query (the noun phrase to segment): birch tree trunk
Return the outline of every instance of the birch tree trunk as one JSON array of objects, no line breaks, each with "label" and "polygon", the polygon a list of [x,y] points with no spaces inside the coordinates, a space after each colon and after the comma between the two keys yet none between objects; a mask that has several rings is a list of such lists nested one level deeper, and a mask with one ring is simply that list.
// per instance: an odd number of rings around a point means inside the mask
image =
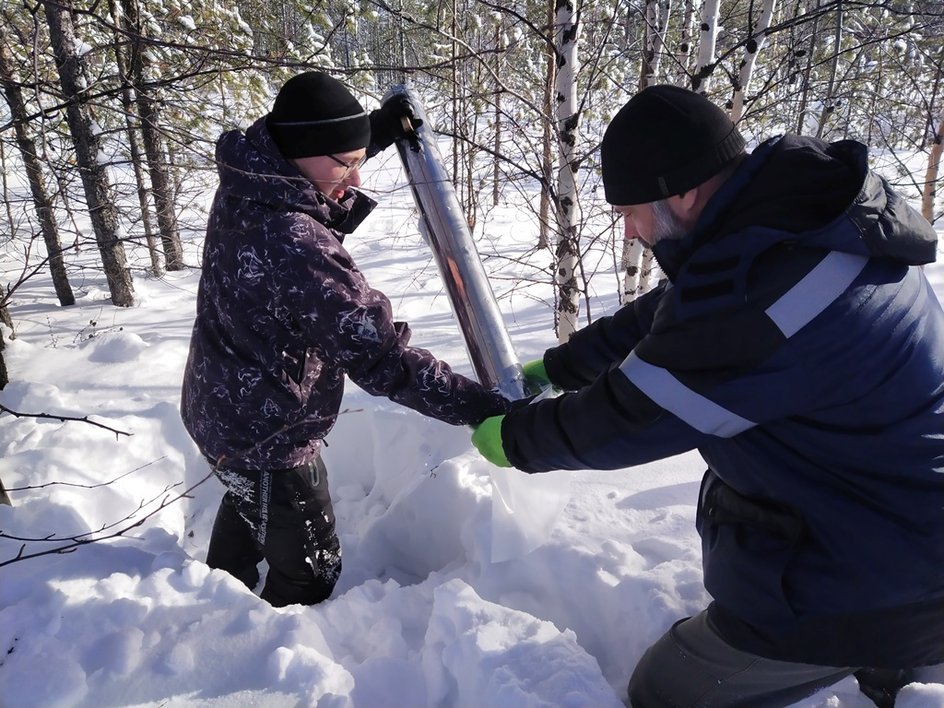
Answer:
[{"label": "birch tree trunk", "polygon": [[624,236],[623,251],[620,264],[624,274],[623,283],[623,292],[621,298],[621,304],[627,304],[646,292],[651,288],[651,282],[655,268],[654,254],[640,239],[629,239]]},{"label": "birch tree trunk", "polygon": [[737,123],[743,115],[745,98],[758,54],[767,42],[767,31],[771,24],[776,5],[776,0],[764,0],[760,17],[754,27],[750,28],[751,35],[745,47],[744,55],[740,64],[738,76],[732,101],[731,118],[733,122]]},{"label": "birch tree trunk", "polygon": [[460,203],[464,204],[462,191],[463,181],[460,170],[462,163],[461,155],[462,143],[459,137],[462,111],[460,105],[462,98],[460,90],[459,53],[459,46],[456,40],[458,29],[458,5],[457,0],[451,0],[450,34],[452,38],[450,43],[451,49],[451,86],[452,94],[450,103],[452,112],[453,136],[452,173],[455,186]]},{"label": "birch tree trunk", "polygon": [[555,41],[557,49],[557,88],[560,165],[558,173],[558,199],[557,203],[558,223],[556,251],[556,281],[558,292],[557,314],[558,336],[560,342],[566,342],[577,328],[577,318],[579,310],[579,295],[576,270],[578,266],[577,231],[579,220],[579,207],[576,180],[576,150],[579,122],[579,109],[577,97],[578,49],[579,26],[572,0],[556,0]]},{"label": "birch tree trunk", "polygon": [[76,159],[85,194],[90,219],[100,253],[113,304],[117,306],[132,306],[134,302],[134,290],[123,244],[119,236],[118,212],[115,202],[115,192],[108,173],[107,165],[102,162],[102,139],[94,122],[84,93],[88,86],[83,58],[78,53],[78,44],[71,17],[71,4],[69,0],[42,0],[63,96],[67,105],[66,115],[71,137],[76,150]]},{"label": "birch tree trunk", "polygon": [[[807,7],[808,12],[814,13],[810,34],[809,45],[806,51],[806,63],[802,75],[799,109],[797,114],[796,135],[803,135],[806,127],[806,120],[809,104],[809,94],[811,86],[811,80],[819,19],[818,11],[820,4],[820,0],[809,0]],[[871,142],[871,134],[868,141]]]},{"label": "birch tree trunk", "polygon": [[[2,329],[0,329],[0,390],[3,390],[9,382],[9,376],[3,353],[5,346],[5,337]],[[11,339],[14,335],[13,321],[9,313],[6,301],[0,301],[0,321],[11,330]],[[13,506],[3,486],[2,480],[0,480],[0,503]]]},{"label": "birch tree trunk", "polygon": [[135,36],[129,66],[140,122],[141,132],[147,163],[167,270],[172,271],[184,269],[183,252],[175,215],[175,199],[172,180],[167,167],[166,151],[162,140],[160,110],[157,102],[149,95],[145,81],[145,55],[142,49],[143,29],[137,0],[122,0],[126,23]]},{"label": "birch tree trunk", "polygon": [[934,220],[934,208],[936,200],[940,161],[944,147],[944,111],[938,118],[938,125],[929,155],[928,166],[925,177],[924,188],[922,192],[922,214],[932,224]]},{"label": "birch tree trunk", "polygon": [[720,0],[705,0],[702,12],[702,21],[699,39],[698,55],[695,72],[692,78],[692,90],[704,94],[708,93],[710,76],[714,68],[714,61],[720,5]]},{"label": "birch tree trunk", "polygon": [[[496,156],[501,153],[502,133],[503,124],[501,110],[502,88],[497,82],[494,97],[494,120],[493,149]],[[502,54],[503,46],[502,23],[500,19],[496,24],[494,38],[495,50],[495,76],[500,76],[502,68]],[[492,206],[497,206],[499,201],[500,193],[501,172],[498,159],[493,157],[492,194]]]},{"label": "birch tree trunk", "polygon": [[[2,330],[0,330],[0,390],[3,390],[9,382],[9,377],[3,354],[5,347],[5,341]],[[6,305],[2,305],[0,308],[6,313]],[[2,489],[2,481],[0,481],[0,489]],[[1,495],[6,495],[5,490]]]},{"label": "birch tree trunk", "polygon": [[664,45],[665,32],[671,10],[671,0],[668,0],[663,11],[661,0],[646,0],[645,19],[645,38],[644,49],[640,79],[640,90],[657,82]]},{"label": "birch tree trunk", "polygon": [[836,4],[836,22],[834,34],[834,45],[827,91],[817,126],[816,137],[822,138],[829,115],[834,109],[834,96],[838,66],[840,56],[843,18],[843,9],[841,0]]},{"label": "birch tree trunk", "polygon": [[41,165],[37,153],[35,142],[27,132],[29,117],[19,82],[15,81],[13,73],[14,61],[9,42],[9,35],[0,23],[0,80],[10,112],[18,146],[23,163],[47,253],[48,263],[56,295],[62,307],[75,304],[75,299],[65,268],[60,237],[54,214],[54,209],[46,187]]},{"label": "birch tree trunk", "polygon": [[680,40],[675,54],[676,58],[677,67],[682,70],[687,70],[691,58],[692,52],[693,35],[692,28],[692,20],[694,16],[694,0],[683,0],[683,7],[682,16],[680,24]]},{"label": "birch tree trunk", "polygon": [[[9,382],[9,376],[3,353],[5,349],[5,337],[2,329],[0,329],[0,390],[3,390]],[[0,321],[11,329],[11,338],[14,330],[13,323],[6,302],[0,302]],[[13,505],[3,485],[2,480],[0,480],[0,504]]]},{"label": "birch tree trunk", "polygon": [[[638,88],[642,90],[657,83],[661,58],[665,44],[665,34],[671,10],[671,1],[662,9],[660,0],[647,0],[644,51]],[[620,264],[623,275],[623,290],[620,301],[624,304],[630,302],[640,295],[649,290],[654,264],[654,259],[651,249],[647,248],[639,239],[626,238],[624,233],[623,246]]]},{"label": "birch tree trunk", "polygon": [[[554,163],[554,132],[551,117],[555,114],[554,101],[556,94],[557,67],[558,59],[555,42],[548,40],[546,47],[546,70],[543,101],[544,114],[542,144],[543,149],[542,160],[542,171],[543,181],[540,198],[539,213],[539,236],[538,247],[543,249],[548,247],[550,240],[549,233],[551,229],[551,212]],[[556,0],[549,0],[547,6],[547,26],[549,35],[554,28]]]}]

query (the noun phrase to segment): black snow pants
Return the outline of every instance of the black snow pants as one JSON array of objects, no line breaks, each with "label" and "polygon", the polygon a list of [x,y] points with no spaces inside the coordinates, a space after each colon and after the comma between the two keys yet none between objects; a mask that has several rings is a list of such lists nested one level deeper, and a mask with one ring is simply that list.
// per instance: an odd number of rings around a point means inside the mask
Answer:
[{"label": "black snow pants", "polygon": [[278,607],[294,604],[317,604],[330,596],[341,570],[341,552],[335,529],[335,520],[328,489],[326,469],[320,457],[298,468],[262,471],[215,468],[216,474],[226,487],[212,530],[206,562],[211,567],[225,570],[253,589],[259,580],[258,563],[264,558],[268,564],[268,572],[261,597],[272,605]]}]

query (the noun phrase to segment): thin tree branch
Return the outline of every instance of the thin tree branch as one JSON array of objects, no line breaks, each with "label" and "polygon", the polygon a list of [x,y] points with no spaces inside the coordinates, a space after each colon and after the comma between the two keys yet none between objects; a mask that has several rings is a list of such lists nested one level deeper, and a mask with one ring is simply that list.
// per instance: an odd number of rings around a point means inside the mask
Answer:
[{"label": "thin tree branch", "polygon": [[24,413],[13,410],[0,403],[0,414],[7,413],[17,418],[31,418],[57,420],[61,422],[73,421],[78,422],[83,422],[109,431],[117,435],[132,436],[133,434],[128,432],[119,430],[98,422],[89,419],[88,416],[78,417],[53,414],[43,413]]}]

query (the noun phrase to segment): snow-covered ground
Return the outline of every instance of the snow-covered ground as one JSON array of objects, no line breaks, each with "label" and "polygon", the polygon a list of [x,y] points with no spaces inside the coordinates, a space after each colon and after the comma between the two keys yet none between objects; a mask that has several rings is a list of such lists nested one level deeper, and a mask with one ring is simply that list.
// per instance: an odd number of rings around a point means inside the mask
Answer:
[{"label": "snow-covered ground", "polygon": [[[154,279],[136,271],[137,306],[126,310],[110,306],[104,282],[94,271],[73,280],[79,302],[72,308],[57,307],[49,280],[42,273],[18,291],[10,308],[17,330],[5,353],[12,381],[0,395],[0,403],[16,412],[83,417],[104,425],[5,415],[0,430],[0,475],[15,504],[0,510],[0,706],[65,706],[443,706],[621,706],[631,671],[642,653],[673,621],[706,605],[693,515],[702,463],[694,453],[633,469],[529,476],[489,466],[469,444],[469,431],[432,421],[348,385],[344,410],[325,450],[344,556],[344,571],[333,598],[319,606],[273,609],[231,577],[204,565],[208,535],[222,489],[180,425],[178,401],[199,273],[195,269]],[[389,294],[398,318],[410,321],[416,342],[471,375],[463,344],[429,251],[417,235],[409,192],[394,169],[368,180],[382,206],[346,243],[373,284]],[[554,342],[547,289],[512,289],[512,281],[494,278],[508,327],[522,361],[537,357]],[[516,205],[493,210],[489,237],[509,257],[527,250],[536,238],[531,223]],[[944,707],[944,667],[924,668],[899,697],[899,708]],[[870,708],[851,677],[796,706]],[[939,293],[944,293],[944,266],[928,269]],[[1,264],[9,280],[17,262],[8,251]],[[199,238],[188,243],[188,261],[197,264]],[[72,257],[77,264],[96,259],[90,248]],[[509,259],[489,258],[489,269],[507,267]]]}]

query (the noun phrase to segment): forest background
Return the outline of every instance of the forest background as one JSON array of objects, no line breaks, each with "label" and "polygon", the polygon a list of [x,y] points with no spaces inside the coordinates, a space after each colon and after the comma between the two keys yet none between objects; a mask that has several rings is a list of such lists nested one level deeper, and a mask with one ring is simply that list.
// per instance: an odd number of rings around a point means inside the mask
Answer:
[{"label": "forest background", "polygon": [[[157,607],[144,635],[179,640],[161,613],[187,595],[193,606],[193,635],[215,636],[232,615],[234,589],[181,552],[199,559],[218,489],[169,493],[179,482],[179,458],[156,460],[158,449],[188,446],[175,405],[182,353],[181,312],[190,316],[208,199],[217,181],[212,149],[219,134],[265,115],[282,81],[304,69],[323,69],[342,79],[373,109],[392,84],[409,83],[423,103],[505,318],[525,300],[530,313],[518,320],[514,341],[530,354],[637,295],[652,279],[648,254],[628,243],[601,191],[598,148],[606,123],[635,91],[654,82],[694,87],[731,112],[751,146],[782,131],[870,145],[873,164],[941,230],[942,201],[937,195],[944,120],[944,4],[939,0],[612,0],[608,2],[314,2],[31,2],[0,0],[0,317],[0,369],[3,475],[30,476],[3,517],[26,528],[29,544],[3,528],[0,539],[13,555],[3,556],[7,631],[24,631],[4,647],[7,671],[34,664],[37,683],[71,706],[79,686],[92,701],[123,684],[93,673],[111,654],[98,635],[103,616],[130,633],[138,614],[85,602],[60,627],[59,595],[33,577],[72,577],[49,556],[133,533],[173,503],[186,511],[189,534],[172,543],[149,528],[143,546],[164,558],[139,582],[140,597]],[[617,481],[646,497],[614,497],[614,474],[592,495],[584,490],[554,544],[518,563],[459,572],[484,597],[524,597],[505,576],[532,577],[542,591],[563,577],[580,579],[579,590],[564,582],[559,602],[535,592],[534,613],[576,629],[612,685],[621,691],[633,659],[674,618],[702,602],[696,538],[689,528],[695,507],[678,501],[697,488],[698,460],[678,468],[622,475]],[[352,399],[399,448],[405,473],[376,480],[365,497],[338,497],[357,532],[373,517],[365,509],[387,490],[398,499],[366,533],[345,538],[354,571],[347,585],[374,578],[404,544],[377,542],[386,531],[399,542],[416,525],[419,567],[455,564],[455,547],[419,536],[434,524],[407,523],[396,514],[433,512],[439,538],[465,528],[469,491],[446,473],[467,467],[487,479],[481,459],[451,461],[469,448],[465,431],[427,431],[427,421],[396,425],[400,417],[352,392]],[[388,630],[375,626],[349,642],[374,659],[401,647],[396,621],[438,662],[442,641],[411,613],[438,579],[412,590],[384,589],[378,612]],[[399,256],[388,251],[415,222],[403,180],[382,178],[365,184],[390,207],[378,233],[353,235],[372,283]],[[103,419],[99,398],[111,396],[107,375],[128,407],[149,405],[140,379],[152,377],[169,391],[130,443],[116,414]],[[71,592],[70,600],[94,598],[127,569],[80,554],[58,556],[106,580]],[[296,675],[271,663],[262,674],[293,696],[335,689],[303,667]],[[174,357],[112,325],[109,309],[136,320],[157,317],[145,334],[175,339]],[[167,560],[164,551],[188,568],[193,586],[177,592],[146,587]],[[412,485],[429,444],[445,447],[438,491]],[[32,660],[57,642],[83,665],[88,681]],[[329,639],[355,616],[373,617],[354,592],[323,611],[343,615],[344,622],[324,621]],[[607,560],[615,537],[630,539],[654,561],[636,576],[635,560]],[[32,329],[9,348],[24,379],[8,386],[2,346],[16,336],[18,311]],[[131,639],[115,642],[113,675],[145,661]],[[187,668],[206,648],[188,640],[170,650],[169,666]],[[372,663],[356,672],[360,692],[389,690]],[[411,272],[397,278],[431,301],[418,309],[433,311],[437,291],[422,287],[428,276]],[[481,651],[460,667],[460,675],[490,677],[490,659]],[[219,611],[204,625],[200,597],[206,586],[219,593]],[[122,477],[140,469],[155,492],[113,480],[108,460]],[[162,659],[135,684],[149,689],[166,683]],[[212,677],[226,698],[246,688],[222,670]],[[334,444],[335,456],[364,444],[360,428]],[[262,636],[279,617],[261,613],[245,633]],[[406,685],[433,695],[439,668]],[[944,706],[944,672],[921,677]],[[206,477],[205,465],[190,451],[187,484]],[[567,604],[572,596],[602,611],[592,620]],[[90,520],[79,534],[56,500]],[[417,333],[446,348],[429,317]],[[60,458],[72,459],[84,476],[66,477]],[[188,690],[204,679],[205,666],[193,663]],[[600,566],[630,579],[612,589]],[[80,503],[68,495],[80,479],[89,499]],[[178,309],[161,306],[167,293],[187,302]],[[91,435],[115,431],[114,450]],[[452,618],[459,604],[448,598],[441,613]],[[406,663],[379,674],[400,680]],[[910,706],[933,705],[913,690]],[[515,243],[506,238],[512,213]],[[49,336],[35,335],[45,318]],[[392,149],[376,160],[397,161]],[[471,682],[463,695],[481,695]]]},{"label": "forest background", "polygon": [[[180,231],[203,231],[202,219],[189,208],[215,179],[213,145],[222,130],[243,126],[267,112],[279,84],[302,69],[328,70],[349,84],[372,108],[393,84],[407,83],[416,91],[441,138],[460,203],[503,297],[516,283],[502,281],[502,249],[487,238],[492,208],[513,203],[534,220],[535,252],[546,251],[523,278],[554,283],[547,322],[561,340],[594,317],[597,296],[625,301],[647,287],[652,262],[638,244],[626,243],[599,187],[598,143],[608,121],[633,92],[655,82],[693,87],[729,110],[751,145],[772,134],[791,132],[833,140],[852,138],[869,144],[882,172],[919,204],[931,222],[941,216],[936,191],[944,125],[944,5],[938,0],[568,0],[497,2],[487,0],[315,2],[97,0],[93,2],[1,0],[0,7],[0,166],[2,258],[16,266],[0,297],[7,337],[16,329],[7,309],[30,274],[49,268],[60,305],[74,303],[66,251],[97,247],[113,305],[134,305],[134,279],[199,265],[184,262]],[[26,176],[29,192],[11,175]],[[0,358],[0,386],[7,380]]]}]

